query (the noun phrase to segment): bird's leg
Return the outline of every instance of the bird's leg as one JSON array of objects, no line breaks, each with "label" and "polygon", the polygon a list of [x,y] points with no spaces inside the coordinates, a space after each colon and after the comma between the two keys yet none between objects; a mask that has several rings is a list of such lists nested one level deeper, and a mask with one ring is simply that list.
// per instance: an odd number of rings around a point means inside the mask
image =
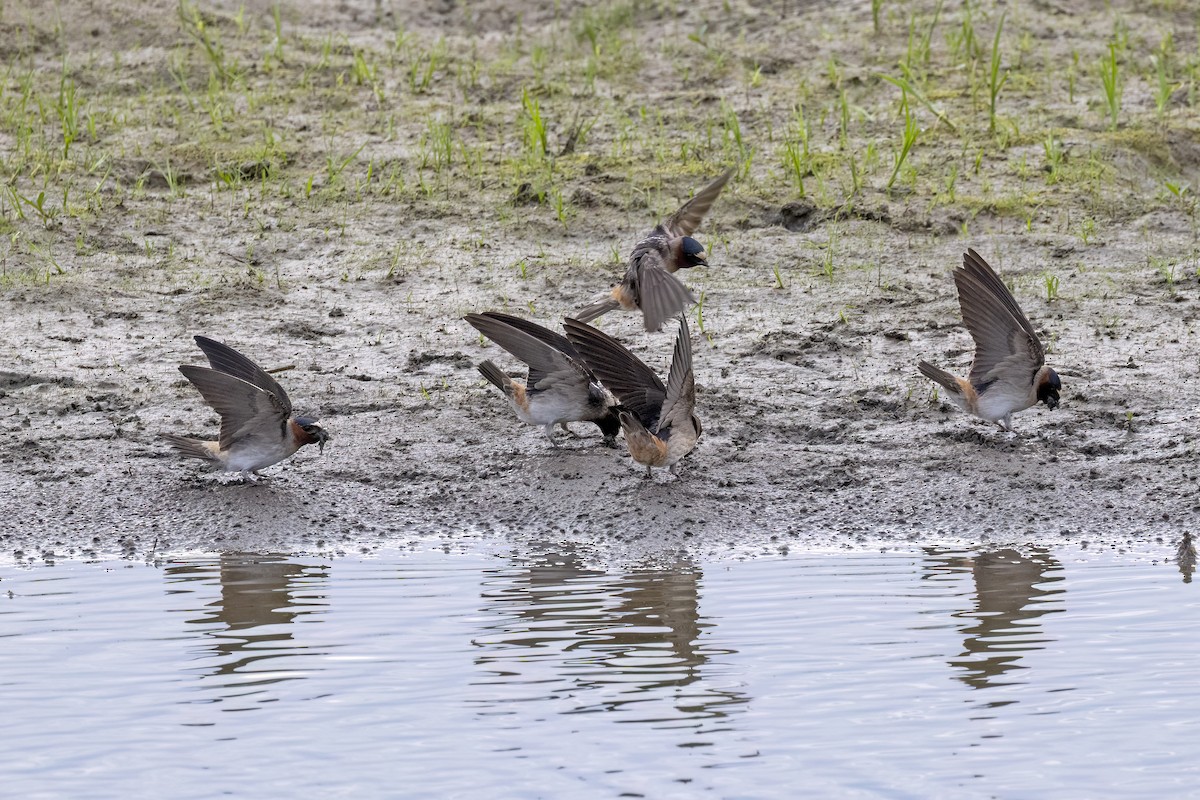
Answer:
[{"label": "bird's leg", "polygon": [[543,431],[552,446],[556,448],[560,447],[553,437],[554,423],[543,426]]},{"label": "bird's leg", "polygon": [[580,438],[579,434],[569,428],[568,424],[564,422],[560,422],[559,427],[567,434],[573,438]]},{"label": "bird's leg", "polygon": [[652,479],[653,475],[652,474],[652,467],[649,465],[647,465],[646,478],[648,478]]},{"label": "bird's leg", "polygon": [[1011,424],[1011,412],[998,422],[1002,430],[1006,432],[1009,440],[1014,440],[1020,438],[1019,434],[1014,430]]}]

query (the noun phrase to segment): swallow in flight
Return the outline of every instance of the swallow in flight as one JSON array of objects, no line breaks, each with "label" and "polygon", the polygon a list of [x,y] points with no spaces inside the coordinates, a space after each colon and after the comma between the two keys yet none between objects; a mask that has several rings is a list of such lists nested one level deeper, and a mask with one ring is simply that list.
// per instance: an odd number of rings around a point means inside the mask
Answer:
[{"label": "swallow in flight", "polygon": [[659,331],[666,320],[680,314],[697,299],[674,274],[680,269],[708,265],[704,247],[692,235],[734,172],[731,168],[703,188],[664,222],[658,225],[636,244],[631,254],[623,280],[612,288],[610,294],[603,296],[572,316],[582,322],[589,322],[610,311],[620,308],[642,311],[645,331]]},{"label": "swallow in flight", "polygon": [[959,378],[922,360],[918,366],[921,373],[945,388],[950,399],[965,411],[986,420],[999,423],[1004,430],[1011,432],[1011,415],[1041,402],[1053,409],[1059,405],[1061,382],[1055,371],[1045,364],[1044,349],[1034,329],[1008,289],[991,268],[974,250],[968,249],[964,255],[963,266],[953,272],[958,292],[963,320],[975,343],[975,356],[967,379]]},{"label": "swallow in flight", "polygon": [[285,460],[304,445],[316,443],[322,451],[330,436],[313,418],[293,417],[291,401],[279,383],[258,365],[231,347],[198,334],[194,339],[208,359],[210,367],[180,365],[179,370],[200,392],[205,402],[222,418],[218,441],[208,441],[172,434],[160,434],[182,455],[204,460],[228,472],[241,472],[248,481],[256,482],[259,470]]},{"label": "swallow in flight", "polygon": [[677,476],[676,464],[694,448],[701,433],[701,424],[694,412],[695,388],[689,329],[682,315],[666,387],[651,369],[613,338],[586,324],[569,318],[565,322],[567,336],[599,379],[619,400],[618,412],[628,450],[635,461],[647,467],[647,476],[652,476],[652,467],[666,467]]},{"label": "swallow in flight", "polygon": [[557,446],[552,434],[557,423],[569,432],[566,423],[590,421],[599,427],[606,445],[612,447],[621,428],[614,398],[587,366],[572,343],[564,336],[527,320],[497,312],[466,315],[465,320],[481,333],[528,366],[528,375],[525,384],[513,380],[488,359],[477,366],[481,374],[504,393],[519,418],[527,424],[541,427],[553,446]]}]

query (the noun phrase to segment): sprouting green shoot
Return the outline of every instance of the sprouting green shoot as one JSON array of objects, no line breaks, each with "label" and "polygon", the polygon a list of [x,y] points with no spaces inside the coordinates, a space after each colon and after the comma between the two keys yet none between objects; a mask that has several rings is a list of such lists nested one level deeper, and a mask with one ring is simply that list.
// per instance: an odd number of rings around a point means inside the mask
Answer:
[{"label": "sprouting green shoot", "polygon": [[804,176],[807,170],[807,160],[799,143],[790,141],[785,143],[784,160],[785,169],[796,185],[800,197],[805,197]]},{"label": "sprouting green shoot", "polygon": [[831,284],[834,282],[835,270],[835,254],[837,238],[837,230],[831,230],[828,242],[827,242],[823,256],[822,270],[827,279]]},{"label": "sprouting green shoot", "polygon": [[1057,183],[1061,178],[1061,173],[1063,158],[1062,142],[1051,133],[1043,142],[1046,164],[1049,170],[1046,181],[1051,184]]},{"label": "sprouting green shoot", "polygon": [[844,150],[848,147],[849,133],[850,113],[848,99],[844,89],[840,91],[839,110],[839,149]]},{"label": "sprouting green shoot", "polygon": [[899,78],[881,73],[874,73],[880,78],[894,85],[902,91],[915,98],[953,132],[957,132],[957,128],[945,113],[934,105],[915,85],[910,69],[902,62],[900,66],[904,76]]},{"label": "sprouting green shoot", "polygon": [[1059,286],[1059,279],[1057,275],[1046,273],[1043,277],[1044,284],[1047,296],[1047,302],[1053,302],[1058,298]]},{"label": "sprouting green shoot", "polygon": [[903,108],[905,119],[901,148],[894,158],[894,168],[884,190],[889,194],[908,156],[920,133],[915,116],[912,111],[906,91],[902,97]]},{"label": "sprouting green shoot", "polygon": [[994,135],[996,128],[996,109],[997,99],[1001,90],[1009,77],[1009,70],[1004,70],[1002,75],[1000,70],[1001,62],[1001,57],[999,44],[1007,11],[1001,17],[994,37],[991,55],[988,86],[990,99],[989,108],[989,133]]},{"label": "sprouting green shoot", "polygon": [[551,191],[550,195],[552,204],[558,220],[563,227],[565,232],[568,228],[567,222],[569,213],[569,208],[559,187],[554,187]]},{"label": "sprouting green shoot", "polygon": [[1160,118],[1164,115],[1172,95],[1181,85],[1174,81],[1171,65],[1171,58],[1173,51],[1173,39],[1169,31],[1164,37],[1156,53],[1151,56],[1152,63],[1155,69],[1156,82],[1154,89],[1154,94],[1156,113]]},{"label": "sprouting green shoot", "polygon": [[1100,64],[1100,75],[1104,92],[1104,99],[1110,122],[1110,129],[1116,129],[1121,104],[1122,86],[1119,70],[1118,51],[1118,44],[1114,41],[1108,44],[1108,55],[1102,58]]},{"label": "sprouting green shoot", "polygon": [[525,152],[529,161],[533,164],[540,164],[549,158],[548,133],[546,121],[542,114],[540,102],[526,88],[522,90],[522,98],[524,137]]}]

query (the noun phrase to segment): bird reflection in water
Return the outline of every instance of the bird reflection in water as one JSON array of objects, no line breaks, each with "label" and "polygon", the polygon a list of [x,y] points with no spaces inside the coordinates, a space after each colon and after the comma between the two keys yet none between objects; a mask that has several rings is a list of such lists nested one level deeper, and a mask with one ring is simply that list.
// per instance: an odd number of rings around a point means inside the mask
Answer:
[{"label": "bird reflection in water", "polygon": [[195,581],[211,582],[215,566],[220,583],[220,597],[207,605],[202,616],[186,620],[190,624],[203,626],[202,653],[204,679],[212,678],[222,690],[218,700],[235,704],[225,710],[246,710],[276,699],[264,694],[266,685],[305,677],[305,671],[285,668],[280,659],[302,655],[321,655],[294,643],[292,627],[297,618],[324,608],[325,602],[312,591],[328,578],[327,566],[299,564],[279,554],[225,553],[216,564],[209,561],[167,565],[164,569],[167,584]]},{"label": "bird reflection in water", "polygon": [[1184,533],[1176,549],[1176,563],[1185,583],[1190,583],[1195,570],[1197,558],[1196,548],[1191,533]]},{"label": "bird reflection in water", "polygon": [[1052,588],[1051,584],[1063,580],[1061,564],[1046,549],[1036,548],[1024,553],[1009,548],[965,557],[960,553],[952,555],[934,550],[926,551],[935,558],[926,565],[926,574],[971,571],[975,587],[975,608],[952,615],[970,622],[959,630],[964,634],[964,651],[960,656],[949,661],[950,666],[961,670],[956,677],[972,688],[981,689],[1017,682],[1011,671],[1026,668],[1019,664],[1025,653],[1042,648],[1046,640],[1044,632],[1035,621],[1045,614],[1064,610],[1061,596],[1066,590]]},{"label": "bird reflection in water", "polygon": [[[589,568],[572,552],[546,554],[531,562],[491,572],[483,594],[486,612],[499,618],[485,625],[473,642],[481,651],[475,661],[492,676],[475,684],[490,686],[488,699],[479,701],[481,713],[494,713],[507,704],[536,699],[556,701],[562,713],[617,712],[616,721],[650,723],[705,732],[723,724],[749,700],[737,687],[722,686],[714,660],[735,652],[706,645],[702,638],[713,623],[704,621],[699,612],[699,568],[682,561],[667,567],[614,574]],[[526,687],[538,693],[534,699],[525,691],[506,697],[494,690],[497,686]],[[686,742],[680,746],[700,746],[707,742]]]}]

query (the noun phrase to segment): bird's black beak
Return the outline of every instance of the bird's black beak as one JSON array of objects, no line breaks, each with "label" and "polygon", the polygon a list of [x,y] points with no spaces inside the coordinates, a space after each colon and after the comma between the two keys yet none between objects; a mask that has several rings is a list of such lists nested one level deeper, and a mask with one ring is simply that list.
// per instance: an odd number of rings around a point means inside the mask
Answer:
[{"label": "bird's black beak", "polygon": [[326,444],[331,438],[327,431],[326,432],[323,428],[318,430],[317,435],[317,443],[319,448],[319,452],[322,454]]}]

